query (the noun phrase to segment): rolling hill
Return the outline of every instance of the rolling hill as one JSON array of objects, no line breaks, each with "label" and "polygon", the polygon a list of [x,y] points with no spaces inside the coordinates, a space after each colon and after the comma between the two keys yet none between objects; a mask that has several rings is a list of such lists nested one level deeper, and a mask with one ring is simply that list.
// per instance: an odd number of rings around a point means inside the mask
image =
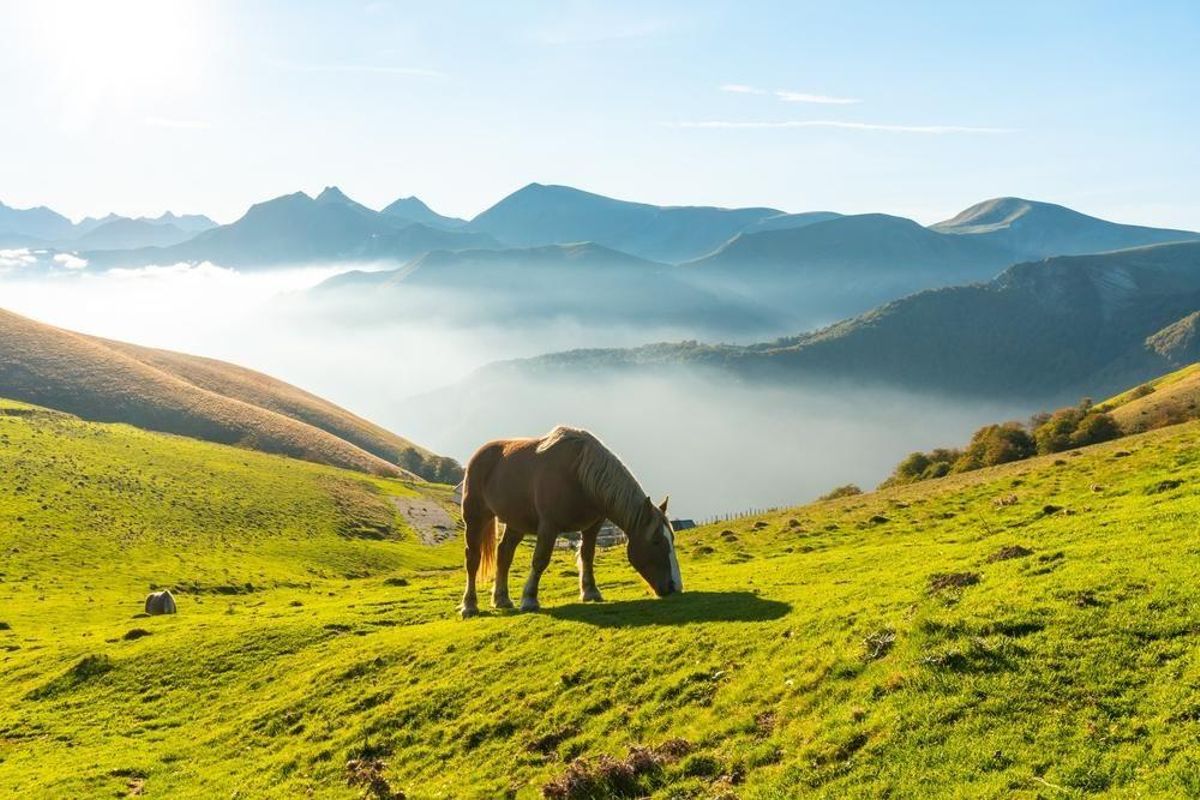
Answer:
[{"label": "rolling hill", "polygon": [[[1200,649],[1194,532],[1200,521],[1200,423],[1190,423],[1074,452],[693,529],[678,536],[687,593],[651,600],[619,549],[600,552],[597,572],[607,603],[579,604],[572,553],[559,551],[545,575],[542,614],[490,613],[466,623],[455,619],[461,548],[421,546],[396,508],[416,491],[446,503],[448,488],[414,485],[113,425],[96,425],[3,401],[0,411],[0,523],[0,794],[27,797],[352,797],[364,791],[346,782],[372,777],[376,788],[412,798],[729,798],[1190,796],[1195,786],[1199,723],[1194,686]],[[140,618],[142,598],[151,587],[173,587],[180,614]]]},{"label": "rolling hill", "polygon": [[1098,408],[1109,412],[1125,432],[1137,432],[1151,430],[1200,418],[1200,363],[1193,363],[1185,367],[1149,381],[1101,403]]},{"label": "rolling hill", "polygon": [[988,283],[924,291],[812,333],[749,346],[664,343],[626,350],[598,350],[561,353],[499,366],[503,370],[558,371],[671,367],[712,367],[750,379],[797,381],[835,377],[863,384],[879,384],[954,394],[1063,399],[1077,393],[1106,393],[1164,372],[1173,362],[1152,345],[1160,331],[1184,324],[1200,305],[1200,242],[1184,242],[1093,255],[1060,257],[1014,265]]},{"label": "rolling hill", "polygon": [[946,234],[966,236],[991,243],[1011,253],[1014,261],[1041,258],[1050,256],[1094,253],[1170,242],[1200,239],[1200,235],[1195,232],[1120,224],[1092,217],[1059,205],[1011,197],[1004,197],[984,201],[967,208],[951,219],[931,226],[931,230]]},{"label": "rolling hill", "polygon": [[423,476],[451,478],[457,473],[456,465],[321,399],[273,378],[222,362],[99,339],[49,326],[0,310],[0,395],[68,412],[90,420],[124,422],[146,428],[385,475],[409,474],[408,469]]},{"label": "rolling hill", "polygon": [[558,319],[590,324],[666,326],[713,335],[778,330],[780,319],[763,307],[739,297],[690,285],[675,267],[649,261],[591,243],[490,250],[430,251],[395,270],[367,272],[357,271],[334,276],[305,294],[312,303],[328,306],[333,301],[345,301],[346,315],[357,320],[377,317],[399,319],[427,316],[469,324],[512,320],[515,316],[527,322]]},{"label": "rolling hill", "polygon": [[509,245],[520,247],[592,242],[642,258],[672,263],[695,259],[713,250],[750,224],[783,213],[771,208],[748,208],[732,209],[696,206],[665,207],[613,199],[566,186],[532,183],[503,199],[471,220],[466,227],[470,230],[484,232]]}]

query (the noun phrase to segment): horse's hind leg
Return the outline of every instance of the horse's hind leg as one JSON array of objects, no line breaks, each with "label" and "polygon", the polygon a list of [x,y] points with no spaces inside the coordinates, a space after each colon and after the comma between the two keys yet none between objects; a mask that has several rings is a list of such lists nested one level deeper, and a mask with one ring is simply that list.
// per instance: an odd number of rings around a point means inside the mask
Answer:
[{"label": "horse's hind leg", "polygon": [[464,619],[479,614],[476,589],[476,578],[484,552],[485,547],[494,546],[495,517],[486,509],[469,502],[464,502],[464,520],[466,528],[465,538],[466,542],[465,555],[466,584],[459,612]]},{"label": "horse's hind leg", "polygon": [[541,575],[549,565],[552,556],[554,544],[559,531],[543,524],[539,529],[534,553],[531,564],[531,570],[524,587],[521,605],[521,611],[536,611],[540,609],[540,605],[538,601],[538,588]]},{"label": "horse's hind leg", "polygon": [[508,586],[508,575],[515,552],[525,534],[511,526],[507,526],[498,546],[495,579],[492,598],[492,603],[495,608],[507,609],[514,607],[509,595]]},{"label": "horse's hind leg", "polygon": [[597,537],[603,521],[581,532],[581,540],[577,560],[580,583],[580,599],[585,602],[601,602],[603,598],[596,584],[593,567]]}]

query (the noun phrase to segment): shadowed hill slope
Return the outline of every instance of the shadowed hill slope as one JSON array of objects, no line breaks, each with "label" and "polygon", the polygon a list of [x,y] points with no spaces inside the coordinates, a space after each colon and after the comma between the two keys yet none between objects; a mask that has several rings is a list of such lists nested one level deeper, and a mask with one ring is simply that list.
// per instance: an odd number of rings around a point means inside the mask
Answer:
[{"label": "shadowed hill slope", "polygon": [[368,315],[389,318],[413,318],[428,315],[474,324],[483,321],[532,320],[570,320],[585,324],[602,320],[611,325],[668,325],[677,330],[701,332],[719,336],[750,331],[754,335],[768,335],[780,331],[779,317],[761,305],[737,296],[690,284],[677,267],[660,264],[589,242],[496,250],[431,251],[395,270],[345,273],[331,278],[304,295],[311,302],[342,300],[348,303],[348,317],[359,320]]},{"label": "shadowed hill slope", "polygon": [[817,376],[836,376],[856,381],[955,393],[1047,397],[1080,391],[1108,391],[1161,374],[1173,363],[1146,342],[1150,338],[1200,308],[1200,242],[1185,242],[1094,255],[1061,257],[1015,265],[988,283],[924,291],[813,333],[750,346],[667,343],[626,350],[600,350],[557,353],[496,368],[546,371],[676,365],[714,367],[749,378],[794,381]]},{"label": "shadowed hill slope", "polygon": [[421,468],[432,462],[436,470],[440,459],[409,442],[308,393],[270,377],[221,362],[104,340],[55,328],[0,310],[0,395],[61,410],[92,420],[125,422],[146,428],[281,454],[363,471],[391,475],[405,474],[401,464]]},{"label": "shadowed hill slope", "polygon": [[590,241],[641,257],[660,261],[675,262],[697,258],[711,251],[750,224],[781,214],[777,209],[749,208],[732,209],[696,206],[667,207],[619,200],[565,186],[532,183],[506,197],[470,221],[467,226],[471,230],[485,232],[510,245],[522,247]]}]

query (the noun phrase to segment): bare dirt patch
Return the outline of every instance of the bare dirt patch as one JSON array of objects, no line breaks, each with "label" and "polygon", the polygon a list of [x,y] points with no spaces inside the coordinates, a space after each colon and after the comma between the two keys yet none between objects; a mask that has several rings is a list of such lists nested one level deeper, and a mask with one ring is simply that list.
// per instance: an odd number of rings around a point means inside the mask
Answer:
[{"label": "bare dirt patch", "polygon": [[391,498],[396,508],[405,518],[423,544],[431,546],[441,544],[453,536],[458,527],[457,521],[446,509],[434,501],[424,498]]}]

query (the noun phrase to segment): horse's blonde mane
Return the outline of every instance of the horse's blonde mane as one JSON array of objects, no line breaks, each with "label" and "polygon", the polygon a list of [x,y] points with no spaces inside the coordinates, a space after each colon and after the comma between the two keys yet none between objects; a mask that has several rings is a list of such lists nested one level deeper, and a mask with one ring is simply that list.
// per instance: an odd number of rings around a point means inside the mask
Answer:
[{"label": "horse's blonde mane", "polygon": [[628,535],[636,535],[639,531],[639,523],[647,505],[647,496],[637,480],[619,458],[596,437],[586,430],[559,425],[543,437],[535,451],[542,454],[561,444],[569,442],[577,444],[579,449],[577,472],[583,490],[590,498],[604,509],[608,517]]}]

